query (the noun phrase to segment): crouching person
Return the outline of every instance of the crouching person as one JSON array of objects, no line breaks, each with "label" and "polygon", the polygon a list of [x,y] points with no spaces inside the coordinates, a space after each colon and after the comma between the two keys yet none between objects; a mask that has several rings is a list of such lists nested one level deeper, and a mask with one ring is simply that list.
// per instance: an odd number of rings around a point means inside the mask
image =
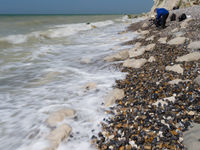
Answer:
[{"label": "crouching person", "polygon": [[165,27],[166,21],[169,15],[169,11],[164,8],[157,8],[153,11],[156,13],[157,13],[157,15],[155,23],[156,27],[162,27],[164,29],[166,26]]}]

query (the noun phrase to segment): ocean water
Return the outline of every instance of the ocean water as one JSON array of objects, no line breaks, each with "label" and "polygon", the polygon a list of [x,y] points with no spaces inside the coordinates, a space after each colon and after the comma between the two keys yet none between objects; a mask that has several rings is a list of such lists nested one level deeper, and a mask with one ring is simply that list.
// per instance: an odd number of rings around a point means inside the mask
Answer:
[{"label": "ocean water", "polygon": [[[67,118],[61,123],[68,123],[72,128],[71,137],[60,144],[57,150],[91,150],[96,149],[90,145],[90,139],[93,134],[97,134],[100,129],[100,123],[106,115],[105,108],[102,104],[107,93],[112,90],[112,86],[116,79],[124,78],[125,74],[121,73],[112,67],[112,63],[107,63],[103,61],[103,57],[123,49],[130,48],[127,46],[121,46],[120,43],[130,40],[137,36],[136,34],[131,32],[119,34],[122,30],[123,32],[129,24],[137,20],[131,19],[130,21],[126,16],[108,15],[88,15],[84,16],[78,15],[67,16],[63,15],[47,16],[0,16],[0,112],[0,150],[43,150],[49,144],[46,138],[52,129],[47,126],[46,120],[51,113],[63,108],[73,108],[76,112],[76,118]],[[96,89],[85,91],[84,86],[91,82],[97,83]]]}]

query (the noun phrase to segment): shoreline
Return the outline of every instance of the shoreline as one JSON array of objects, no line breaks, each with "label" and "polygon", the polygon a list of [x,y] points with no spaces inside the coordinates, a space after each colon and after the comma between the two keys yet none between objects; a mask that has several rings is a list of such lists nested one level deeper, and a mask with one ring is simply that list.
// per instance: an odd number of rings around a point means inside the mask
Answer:
[{"label": "shoreline", "polygon": [[[124,80],[117,80],[115,87],[124,91],[124,95],[123,98],[116,98],[115,104],[109,112],[114,115],[110,118],[105,119],[106,121],[102,122],[102,132],[99,132],[98,137],[94,136],[92,138],[92,143],[95,143],[98,149],[118,149],[122,150],[141,149],[183,149],[186,147],[191,149],[191,143],[194,149],[198,141],[194,140],[188,144],[184,139],[183,133],[189,129],[194,122],[200,124],[200,87],[198,78],[200,71],[200,52],[198,51],[200,48],[200,18],[196,15],[200,13],[200,7],[196,5],[194,10],[193,7],[177,10],[176,13],[179,13],[190,12],[191,17],[181,22],[175,21],[173,22],[167,21],[167,28],[161,30],[154,27],[149,28],[146,20],[132,24],[128,29],[128,31],[136,31],[140,33],[139,37],[131,41],[127,41],[122,45],[135,45],[132,49],[126,50],[126,57],[119,58],[122,54],[120,56],[116,56],[112,61],[116,61],[120,60],[124,61],[122,72],[127,72],[128,74]],[[127,58],[127,51],[129,55]]]}]

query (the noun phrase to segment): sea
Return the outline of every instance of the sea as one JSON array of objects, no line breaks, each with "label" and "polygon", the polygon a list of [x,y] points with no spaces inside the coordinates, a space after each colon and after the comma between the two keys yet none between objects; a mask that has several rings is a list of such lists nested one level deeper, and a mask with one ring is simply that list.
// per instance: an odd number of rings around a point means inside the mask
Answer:
[{"label": "sea", "polygon": [[[105,96],[111,91],[116,80],[125,78],[125,74],[116,69],[115,65],[122,62],[105,62],[104,58],[123,49],[131,48],[128,46],[122,46],[121,43],[131,40],[138,35],[133,32],[122,32],[132,23],[141,19],[129,19],[128,16],[120,15],[5,15],[0,17],[0,115],[0,150],[43,150],[50,144],[46,138],[52,130],[47,124],[46,121],[50,114],[61,109],[66,108],[74,109],[76,113],[75,117],[69,118],[65,118],[59,125],[66,123],[72,127],[72,132],[69,138],[65,140],[58,146],[57,150],[93,150],[96,148],[90,144],[92,135],[97,135],[101,128],[100,122],[108,116],[105,112],[106,109],[103,104]],[[96,88],[88,90],[84,87],[89,83],[96,83]]]}]

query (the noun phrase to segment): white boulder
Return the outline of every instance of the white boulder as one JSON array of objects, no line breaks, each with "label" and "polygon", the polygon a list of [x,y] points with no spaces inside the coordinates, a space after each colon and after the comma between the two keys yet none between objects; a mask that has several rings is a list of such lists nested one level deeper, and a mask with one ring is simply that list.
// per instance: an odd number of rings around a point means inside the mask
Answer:
[{"label": "white boulder", "polygon": [[148,62],[151,62],[149,63],[156,61],[155,57],[151,56],[148,60]]},{"label": "white boulder", "polygon": [[46,139],[50,142],[50,146],[44,150],[56,150],[56,149],[59,145],[64,139],[68,138],[72,130],[72,129],[68,124],[64,124],[55,129],[48,135]]},{"label": "white boulder", "polygon": [[59,110],[50,114],[46,121],[47,124],[52,127],[58,125],[56,124],[63,121],[65,117],[73,117],[75,114],[75,110],[71,109],[62,109],[60,110]]},{"label": "white boulder", "polygon": [[129,59],[125,61],[124,60],[123,66],[126,67],[139,68],[144,65],[147,61],[148,60],[141,58],[143,59]]},{"label": "white boulder", "polygon": [[166,68],[165,69],[169,71],[177,72],[178,73],[183,74],[184,70],[180,65],[181,64],[175,64],[177,65],[170,66],[166,66]]},{"label": "white boulder", "polygon": [[168,42],[169,45],[179,45],[185,43],[186,39],[185,37],[177,37],[169,41]]},{"label": "white boulder", "polygon": [[131,58],[139,56],[143,54],[144,54],[145,50],[145,47],[141,47],[137,49],[135,48],[134,48],[130,50],[129,51],[129,57]]},{"label": "white boulder", "polygon": [[112,89],[114,90],[110,92],[105,98],[105,106],[108,107],[113,105],[114,103],[115,105],[115,101],[118,99],[122,99],[125,95],[124,96],[124,91],[121,89],[116,89],[118,88],[114,89]]},{"label": "white boulder", "polygon": [[163,37],[165,38],[161,38],[157,41],[162,44],[166,44],[167,43],[166,40],[167,42],[167,37]]},{"label": "white boulder", "polygon": [[200,50],[200,41],[193,41],[195,42],[191,42],[188,46],[189,49],[198,50]]},{"label": "white boulder", "polygon": [[123,50],[113,55],[108,56],[103,59],[108,62],[119,61],[125,60],[129,57],[129,53],[128,50]]},{"label": "white boulder", "polygon": [[146,46],[145,47],[146,52],[147,51],[151,51],[155,48],[156,44],[150,44]]},{"label": "white boulder", "polygon": [[177,62],[181,62],[186,61],[187,62],[192,61],[196,61],[200,59],[200,52],[193,52],[186,55],[184,55],[182,56],[177,58],[176,61]]}]

